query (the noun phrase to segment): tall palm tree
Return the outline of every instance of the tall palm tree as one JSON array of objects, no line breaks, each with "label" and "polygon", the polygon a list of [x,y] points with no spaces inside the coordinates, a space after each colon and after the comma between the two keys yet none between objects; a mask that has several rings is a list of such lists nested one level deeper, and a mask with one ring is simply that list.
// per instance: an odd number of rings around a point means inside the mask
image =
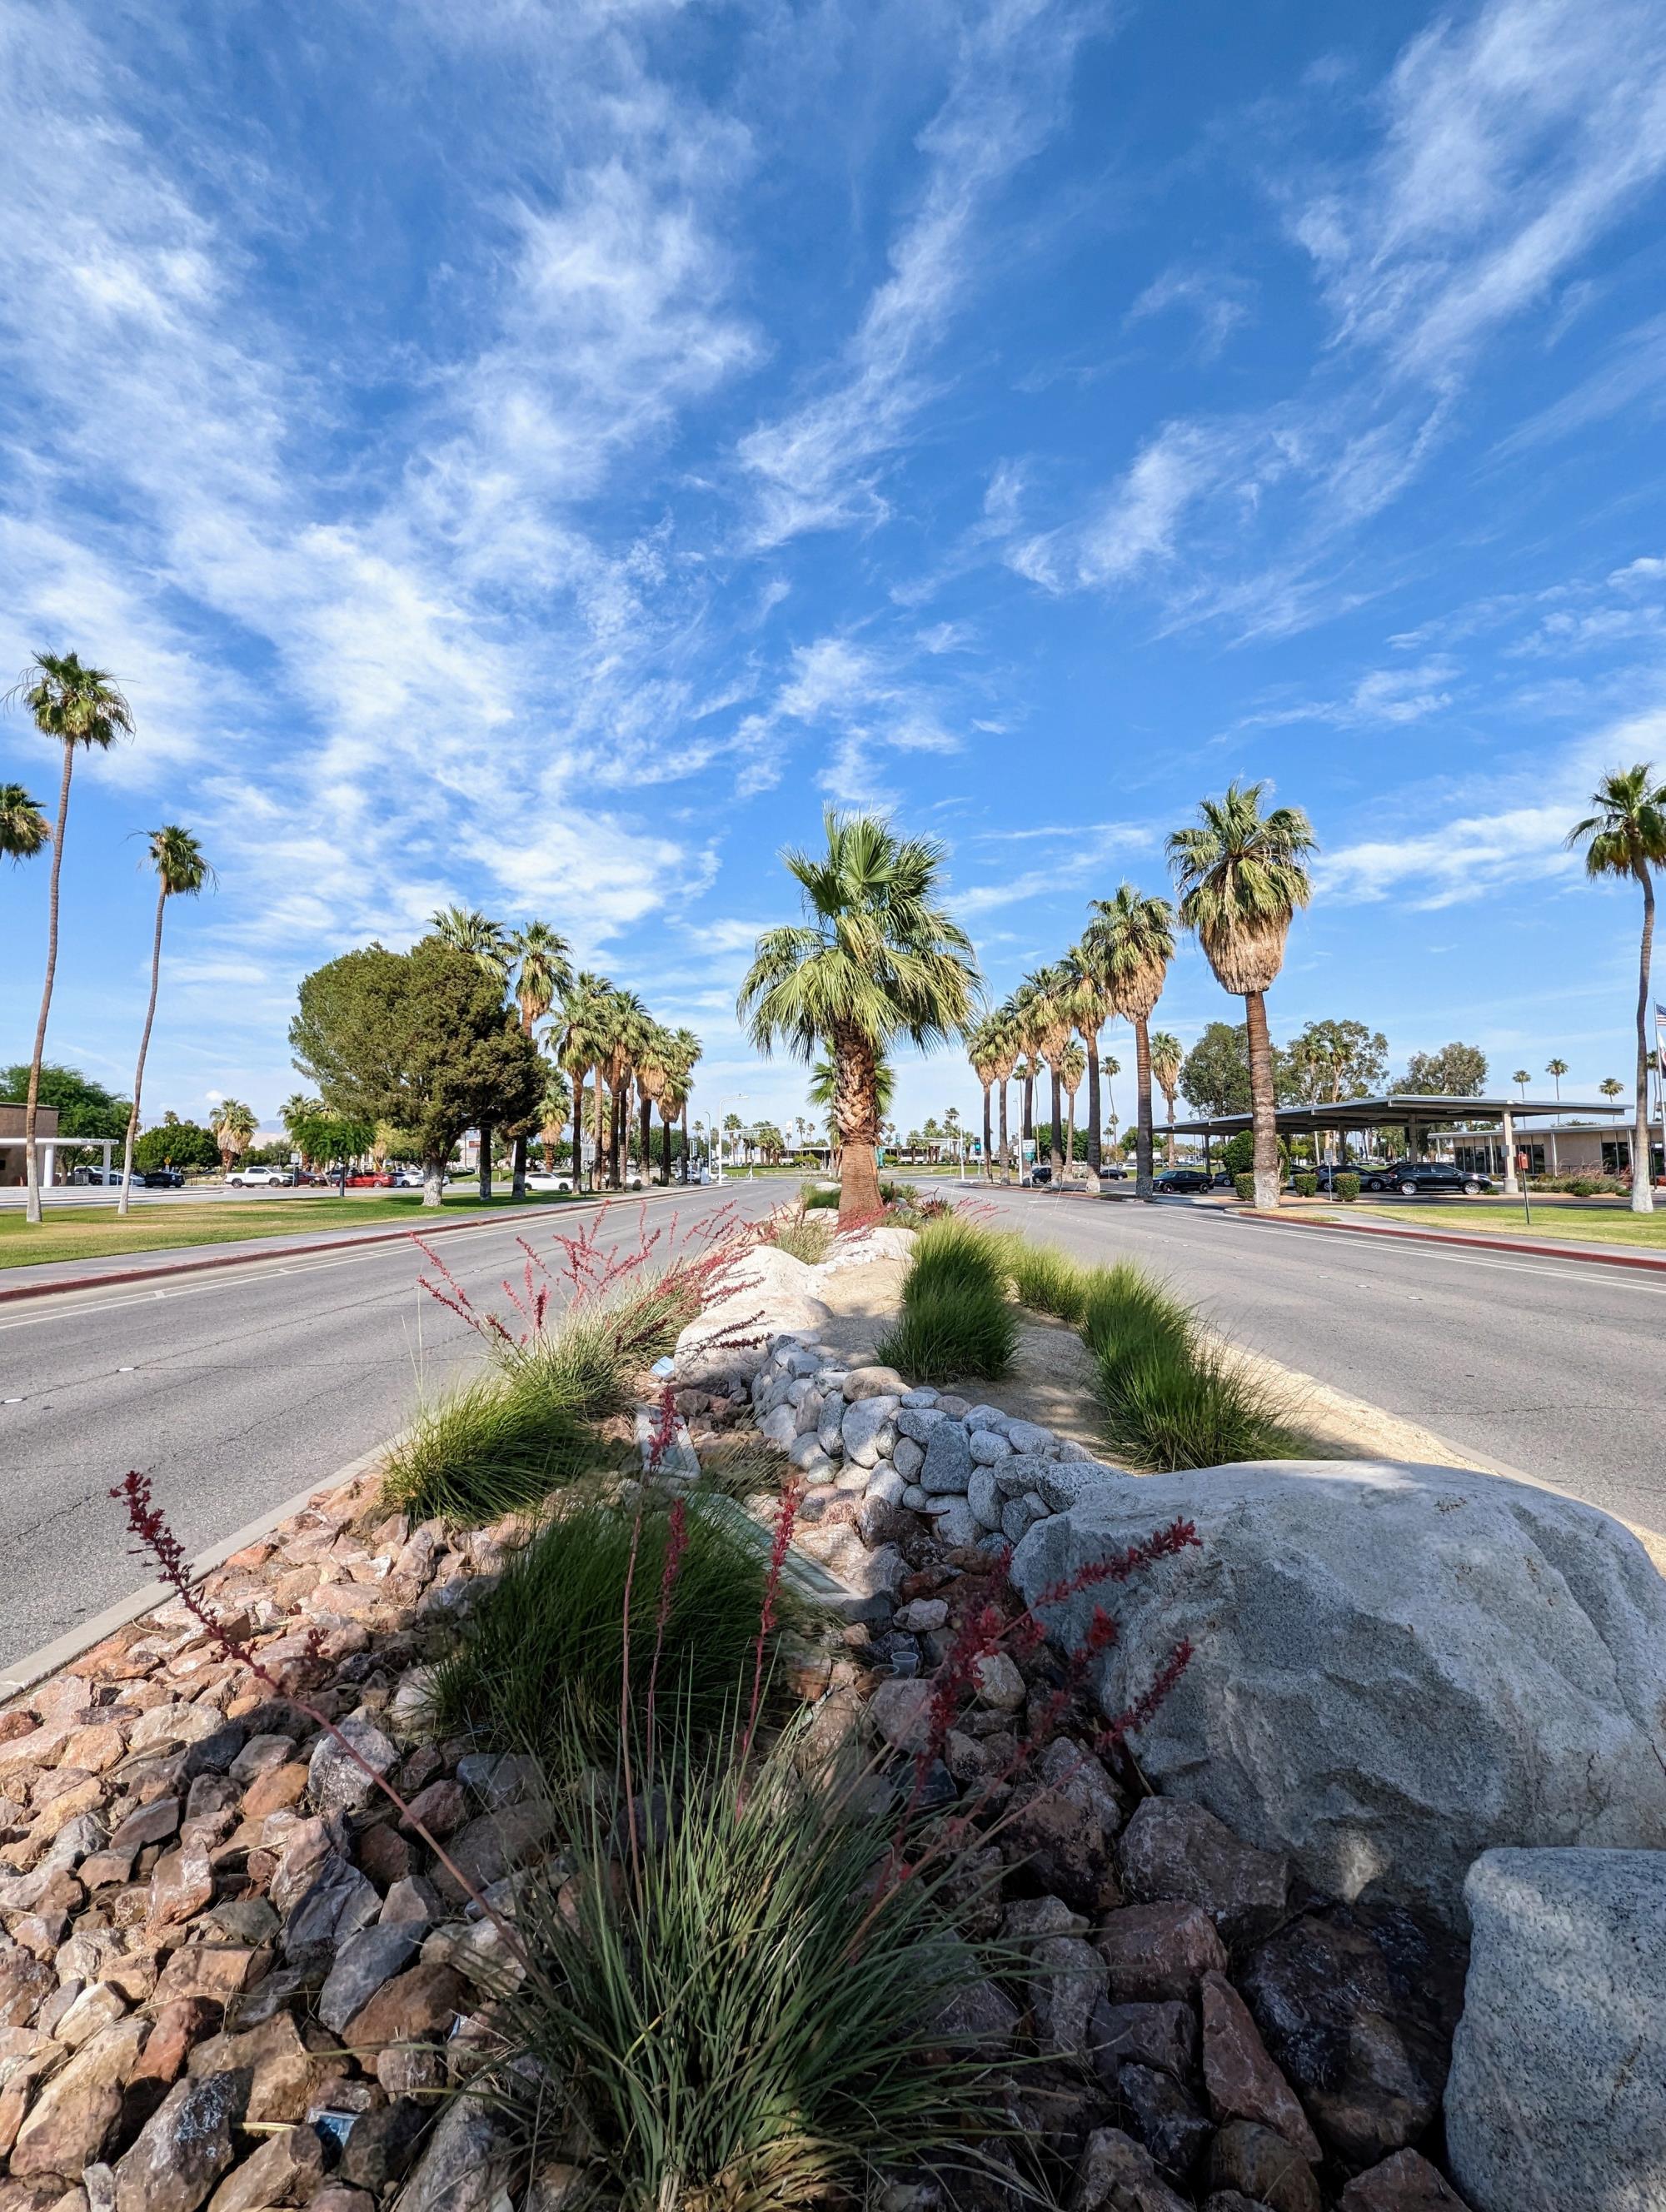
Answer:
[{"label": "tall palm tree", "polygon": [[1523,1068],[1519,1068],[1513,1072],[1511,1079],[1517,1084],[1522,1103],[1525,1103],[1526,1086],[1531,1079],[1530,1071]]},{"label": "tall palm tree", "polygon": [[1611,1100],[1621,1095],[1624,1089],[1623,1084],[1617,1079],[1610,1077],[1602,1080],[1598,1086],[1600,1091],[1606,1097]]},{"label": "tall palm tree", "polygon": [[246,1103],[231,1097],[219,1102],[209,1116],[209,1127],[219,1147],[223,1165],[228,1170],[247,1148],[258,1127],[258,1118]]},{"label": "tall palm tree", "polygon": [[1275,1207],[1280,1196],[1274,1067],[1264,996],[1279,973],[1293,916],[1311,900],[1311,882],[1305,862],[1317,848],[1310,824],[1302,810],[1281,806],[1263,816],[1260,804],[1267,785],[1232,783],[1223,799],[1202,801],[1196,824],[1171,835],[1167,848],[1180,896],[1180,923],[1196,936],[1222,988],[1245,999],[1254,1140],[1255,1198],[1257,1206]]},{"label": "tall palm tree", "polygon": [[[641,1049],[634,1069],[640,1114],[640,1143],[644,1182],[648,1182],[652,1148],[652,1118],[654,1106],[660,1101],[672,1076],[675,1051],[672,1033],[658,1022],[649,1019],[646,1025]],[[669,1182],[668,1166],[664,1178]]]},{"label": "tall palm tree", "polygon": [[1081,1043],[1073,1037],[1066,1045],[1061,1057],[1060,1075],[1067,1097],[1067,1112],[1065,1157],[1067,1172],[1073,1170],[1076,1095],[1088,1066],[1088,1056]]},{"label": "tall palm tree", "polygon": [[1090,902],[1091,920],[1083,939],[1096,972],[1104,975],[1109,997],[1134,1028],[1136,1050],[1136,1195],[1146,1199],[1152,1194],[1152,1130],[1149,1019],[1161,994],[1174,950],[1174,914],[1167,899],[1144,894],[1125,881],[1111,899]]},{"label": "tall palm tree", "polygon": [[[629,1096],[638,1065],[647,1053],[650,1024],[648,1010],[636,993],[617,989],[611,994],[606,1011],[606,1052],[603,1069],[609,1096],[608,1143],[609,1188],[617,1190],[623,1187],[623,1162],[629,1116]],[[599,1139],[600,1100],[598,1097],[598,1134]]]},{"label": "tall palm tree", "polygon": [[1008,1133],[1008,1085],[1019,1057],[1018,1026],[1009,1001],[996,1008],[988,1019],[994,1077],[999,1093],[998,1147],[1003,1180],[1011,1180],[1011,1149]]},{"label": "tall palm tree", "polygon": [[1571,849],[1584,847],[1587,875],[1594,879],[1612,876],[1634,878],[1641,889],[1644,906],[1637,1012],[1636,1109],[1632,1163],[1632,1211],[1641,1213],[1653,1212],[1648,1100],[1650,1053],[1648,1027],[1655,900],[1652,869],[1666,865],[1666,785],[1657,781],[1653,765],[1639,762],[1628,769],[1613,771],[1603,777],[1591,799],[1593,812],[1573,827],[1566,841]]},{"label": "tall palm tree", "polygon": [[738,999],[738,1010],[757,1049],[768,1054],[779,1040],[807,1063],[820,1045],[828,1050],[835,1070],[835,1110],[841,1141],[840,1221],[847,1224],[876,1215],[881,1206],[875,1149],[883,1115],[875,1084],[878,1064],[901,1037],[926,1049],[964,1030],[982,988],[970,940],[936,899],[945,853],[935,840],[899,837],[880,817],[841,817],[830,808],[824,817],[825,853],[789,850],[781,856],[801,890],[805,920],[761,935]]},{"label": "tall palm tree", "polygon": [[0,855],[9,859],[15,864],[37,854],[51,840],[51,826],[38,803],[21,783],[0,783]]},{"label": "tall palm tree", "polygon": [[609,980],[591,971],[580,971],[563,999],[556,1033],[556,1058],[571,1082],[574,1122],[575,1190],[582,1182],[583,1120],[587,1079],[596,1076],[595,1148],[592,1164],[592,1189],[599,1188],[601,1167],[601,1126],[599,1066],[607,1049],[608,1009],[614,990]]},{"label": "tall palm tree", "polygon": [[1171,1167],[1175,1164],[1175,1138],[1173,1126],[1183,1050],[1177,1038],[1164,1030],[1152,1035],[1149,1047],[1152,1073],[1164,1097],[1168,1127],[1165,1134],[1165,1164]]},{"label": "tall palm tree", "polygon": [[1115,1107],[1114,1091],[1114,1079],[1122,1071],[1122,1063],[1112,1055],[1107,1054],[1102,1059],[1101,1066],[1106,1083],[1106,1123],[1114,1144],[1120,1119]]},{"label": "tall palm tree", "polygon": [[[562,1072],[552,1060],[543,1061],[543,1088],[540,1098],[538,1137],[543,1150],[546,1173],[554,1170],[555,1152],[572,1109],[569,1084]],[[577,1186],[576,1161],[575,1164],[574,1188]]]},{"label": "tall palm tree", "polygon": [[[133,733],[131,708],[108,672],[83,665],[75,653],[56,655],[38,653],[8,698],[21,701],[42,733],[61,744],[63,756],[58,815],[51,836],[52,855],[49,878],[47,955],[26,1100],[24,1135],[27,1220],[38,1224],[42,1218],[36,1143],[40,1084],[58,952],[61,865],[73,766],[77,749],[107,750],[121,736]],[[33,835],[26,820],[22,835]]]},{"label": "tall palm tree", "polygon": [[[570,946],[565,938],[545,923],[534,920],[508,936],[508,947],[514,967],[514,993],[524,1036],[532,1038],[536,1024],[544,1018],[571,984]],[[512,1196],[525,1198],[528,1146],[532,1127],[524,1125],[516,1128],[513,1140]]]},{"label": "tall palm tree", "polygon": [[[467,909],[454,904],[436,910],[429,918],[431,931],[447,944],[473,957],[483,969],[502,989],[506,989],[514,957],[514,941],[510,931],[477,909]],[[491,1198],[493,1123],[485,1120],[479,1127],[478,1194],[483,1201]]]},{"label": "tall palm tree", "polygon": [[1091,1174],[1098,1175],[1103,1159],[1103,1106],[1100,1090],[1101,1060],[1099,1041],[1101,1030],[1118,1012],[1092,942],[1085,938],[1068,955],[1068,963],[1078,980],[1074,998],[1077,1028],[1085,1048],[1088,1091],[1087,1162]]},{"label": "tall palm tree", "polygon": [[967,1030],[965,1039],[968,1058],[982,1089],[982,1135],[984,1178],[989,1181],[993,1172],[993,1143],[991,1093],[1000,1060],[1000,1015],[992,1012]]},{"label": "tall palm tree", "polygon": [[1025,1005],[1031,1049],[1047,1066],[1050,1080],[1049,1158],[1055,1185],[1063,1170],[1063,1136],[1061,1066],[1061,1055],[1074,1030],[1076,978],[1066,963],[1056,963],[1039,969],[1025,980],[1029,994]]},{"label": "tall palm tree", "polygon": [[[1547,1065],[1546,1071],[1553,1076],[1557,1103],[1560,1110],[1560,1083],[1562,1077],[1568,1073],[1568,1064],[1560,1057],[1554,1057]],[[1548,1132],[1551,1154],[1551,1170],[1553,1175],[1560,1172],[1557,1148],[1557,1132],[1554,1124]]]},{"label": "tall palm tree", "polygon": [[704,1051],[700,1038],[686,1026],[680,1026],[672,1034],[675,1059],[670,1097],[675,1099],[674,1113],[680,1119],[683,1144],[680,1174],[684,1183],[689,1180],[690,1157],[688,1109],[694,1071]]},{"label": "tall palm tree", "polygon": [[135,1146],[140,1122],[142,1085],[158,995],[163,924],[167,900],[173,896],[198,895],[215,875],[192,835],[179,825],[165,825],[149,834],[149,856],[158,878],[158,893],[155,920],[149,996],[138,1050],[131,1106],[124,1150],[123,1176],[118,1199],[118,1214],[126,1216],[131,1209],[131,1184]]},{"label": "tall palm tree", "polygon": [[1033,977],[1026,976],[1018,983],[1007,1003],[1014,1026],[1019,1059],[1017,1070],[1021,1086],[1020,1140],[1021,1146],[1034,1139],[1034,1087],[1040,1073],[1039,1040],[1043,1021],[1043,995]]}]

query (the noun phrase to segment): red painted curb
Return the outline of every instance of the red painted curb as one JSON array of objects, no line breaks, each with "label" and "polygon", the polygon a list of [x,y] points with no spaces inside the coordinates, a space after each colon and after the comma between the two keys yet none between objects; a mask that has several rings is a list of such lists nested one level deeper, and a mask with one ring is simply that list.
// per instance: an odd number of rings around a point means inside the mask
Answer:
[{"label": "red painted curb", "polygon": [[530,1207],[508,1213],[477,1215],[410,1228],[393,1228],[336,1236],[320,1242],[262,1253],[259,1238],[249,1238],[238,1250],[199,1259],[111,1272],[105,1274],[0,1288],[0,1303],[78,1291],[124,1286],[161,1278],[197,1273],[266,1259],[305,1258],[317,1253],[349,1249],[486,1224],[494,1220],[525,1219],[547,1211],[541,1207]]},{"label": "red painted curb", "polygon": [[1418,1241],[1458,1246],[1469,1250],[1501,1250],[1568,1261],[1633,1268],[1649,1272],[1666,1272],[1666,1258],[1626,1252],[1602,1253],[1510,1238],[1459,1235],[1418,1228],[1395,1229],[1366,1221],[1324,1220],[1250,1208],[1241,1208],[1238,1217],[1273,1223],[1282,1227],[1378,1236],[1394,1241]]}]

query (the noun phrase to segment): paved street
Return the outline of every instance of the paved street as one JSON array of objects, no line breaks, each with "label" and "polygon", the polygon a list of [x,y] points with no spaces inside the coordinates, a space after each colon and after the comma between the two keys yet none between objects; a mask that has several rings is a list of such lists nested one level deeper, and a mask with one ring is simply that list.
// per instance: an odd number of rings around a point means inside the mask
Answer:
[{"label": "paved street", "polygon": [[[0,1308],[0,1542],[7,1568],[0,1598],[0,1668],[136,1588],[144,1570],[127,1555],[106,1490],[132,1465],[149,1471],[186,1546],[204,1549],[369,1449],[403,1424],[420,1389],[437,1389],[477,1352],[464,1325],[416,1287],[420,1256],[404,1240],[358,1250],[281,1255],[198,1276]],[[1660,1357],[1666,1282],[1598,1267],[1317,1234],[1246,1223],[1213,1210],[1012,1194],[991,1200],[999,1214],[1089,1259],[1128,1254],[1155,1267],[1241,1342],[1648,1527],[1666,1532],[1666,1484],[1657,1444],[1666,1418],[1666,1374]],[[518,1230],[541,1248],[577,1211],[550,1221],[500,1221],[447,1232],[436,1247],[474,1297],[489,1299],[519,1262]],[[763,1212],[790,1187],[762,1182],[649,1199],[649,1218],[705,1215],[733,1196],[743,1215]],[[612,1236],[634,1237],[637,1207],[621,1203]]]},{"label": "paved street", "polygon": [[993,1196],[997,1215],[1091,1261],[1128,1256],[1152,1267],[1242,1344],[1653,1530],[1666,1532],[1666,1474],[1659,1444],[1666,1425],[1666,1279],[1620,1268],[1256,1224],[1212,1207],[1079,1199],[1025,1191]]},{"label": "paved street", "polygon": [[[0,1669],[118,1600],[147,1579],[147,1569],[130,1556],[108,1490],[132,1466],[150,1473],[180,1540],[193,1552],[207,1547],[368,1450],[403,1425],[420,1390],[435,1390],[477,1352],[466,1326],[416,1286],[423,1258],[404,1239],[353,1250],[289,1255],[117,1291],[75,1293],[0,1309]],[[571,1233],[590,1209],[447,1231],[434,1245],[476,1301],[507,1307],[499,1285],[521,1268],[517,1232],[546,1252],[556,1229]],[[657,1194],[646,1201],[649,1223],[702,1218],[733,1197],[741,1214],[757,1214],[781,1195],[779,1184],[737,1182],[727,1189]],[[629,1200],[611,1211],[609,1240],[635,1241],[639,1201]]]}]

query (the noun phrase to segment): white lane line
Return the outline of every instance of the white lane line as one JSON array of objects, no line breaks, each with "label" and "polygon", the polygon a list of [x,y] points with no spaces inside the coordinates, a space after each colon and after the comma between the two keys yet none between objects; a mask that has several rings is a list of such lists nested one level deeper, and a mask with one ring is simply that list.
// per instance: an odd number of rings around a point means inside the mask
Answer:
[{"label": "white lane line", "polygon": [[[1622,1289],[1666,1297],[1666,1285],[1650,1283],[1638,1275],[1620,1271],[1595,1279],[1576,1264],[1550,1265],[1452,1251],[1451,1248],[1420,1244],[1418,1258],[1432,1257],[1447,1264],[1536,1275],[1566,1285],[1589,1289]],[[1287,1233],[1275,1224],[1238,1224],[1239,1229],[1262,1230],[1276,1237]],[[1358,1267],[1370,1265],[1365,1255],[1351,1255],[1349,1264]]]}]

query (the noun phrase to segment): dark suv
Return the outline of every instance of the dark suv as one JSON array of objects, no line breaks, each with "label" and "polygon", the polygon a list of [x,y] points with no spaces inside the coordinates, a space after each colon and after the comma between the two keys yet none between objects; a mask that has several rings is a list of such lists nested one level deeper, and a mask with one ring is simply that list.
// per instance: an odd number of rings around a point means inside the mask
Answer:
[{"label": "dark suv", "polygon": [[1440,1162],[1400,1162],[1372,1170],[1361,1176],[1361,1188],[1371,1190],[1394,1190],[1407,1197],[1461,1194],[1473,1198],[1495,1189],[1491,1177]]},{"label": "dark suv", "polygon": [[1163,1171],[1155,1177],[1152,1188],[1158,1193],[1174,1194],[1189,1194],[1207,1191],[1213,1187],[1216,1178],[1210,1173],[1200,1168],[1176,1167]]}]

